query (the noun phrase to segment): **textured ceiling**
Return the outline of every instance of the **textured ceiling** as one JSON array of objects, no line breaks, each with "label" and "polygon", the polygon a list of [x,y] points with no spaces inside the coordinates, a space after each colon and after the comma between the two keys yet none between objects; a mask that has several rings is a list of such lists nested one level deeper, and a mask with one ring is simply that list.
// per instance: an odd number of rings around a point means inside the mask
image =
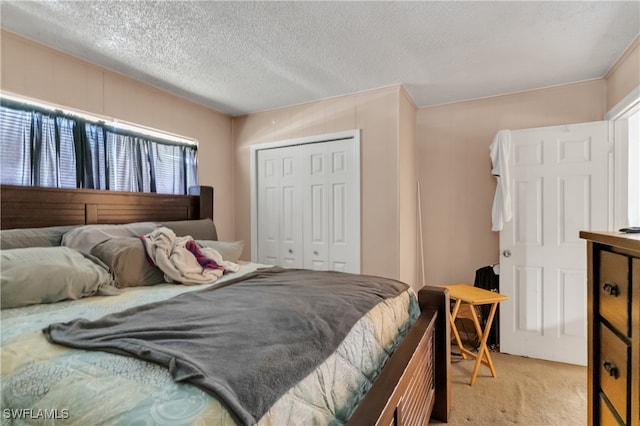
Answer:
[{"label": "textured ceiling", "polygon": [[602,77],[640,32],[640,2],[605,1],[553,2],[320,2],[74,1],[1,1],[1,27],[227,113],[237,115],[402,83],[420,107],[509,93]]}]

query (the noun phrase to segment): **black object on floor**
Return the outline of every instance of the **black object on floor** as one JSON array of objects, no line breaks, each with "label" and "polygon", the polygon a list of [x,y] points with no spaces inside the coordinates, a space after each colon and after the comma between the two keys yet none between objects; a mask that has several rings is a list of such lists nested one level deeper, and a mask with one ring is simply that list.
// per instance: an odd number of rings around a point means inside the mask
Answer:
[{"label": "black object on floor", "polygon": [[[476,270],[474,285],[476,287],[492,291],[499,292],[499,276],[494,271],[493,265],[489,265]],[[500,341],[499,336],[499,311],[500,307],[498,305],[487,340],[487,345],[490,349],[499,351],[499,345]],[[480,321],[484,330],[490,311],[491,305],[481,305],[479,307],[481,316]]]}]

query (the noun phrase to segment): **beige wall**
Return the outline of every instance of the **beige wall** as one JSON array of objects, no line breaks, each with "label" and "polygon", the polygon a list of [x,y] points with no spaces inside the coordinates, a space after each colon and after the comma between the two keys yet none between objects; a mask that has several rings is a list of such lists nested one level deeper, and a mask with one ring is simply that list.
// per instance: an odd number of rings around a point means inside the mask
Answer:
[{"label": "beige wall", "polygon": [[640,85],[640,37],[637,37],[626,51],[606,75],[605,78],[607,86],[607,98],[606,96],[607,111],[617,104],[620,101],[632,90]]},{"label": "beige wall", "polygon": [[421,184],[422,214],[426,284],[435,284],[461,282],[473,283],[476,269],[498,261],[499,248],[498,233],[491,231],[491,208],[496,182],[490,173],[491,163],[487,152],[496,132],[501,129],[517,129],[602,120],[605,113],[606,82],[602,79],[515,94],[421,109],[417,115],[417,129],[419,176]]},{"label": "beige wall", "polygon": [[417,202],[417,172],[418,168],[417,157],[416,126],[417,109],[412,99],[403,87],[400,93],[399,103],[398,170],[399,177],[398,202],[399,216],[399,266],[400,270],[399,279],[418,289],[422,286],[422,279],[417,274]]},{"label": "beige wall", "polygon": [[[233,134],[235,150],[236,237],[250,243],[250,145],[354,129],[361,129],[361,259],[363,273],[399,278],[401,245],[399,200],[400,196],[399,158],[411,155],[411,124],[403,124],[400,132],[398,115],[411,109],[406,104],[406,100],[400,101],[402,88],[398,86],[351,95],[234,118],[233,123]],[[400,151],[398,141],[401,134],[404,142]],[[245,245],[245,258],[249,258],[250,250]],[[412,274],[407,280],[413,282]]]},{"label": "beige wall", "polygon": [[233,189],[232,180],[233,154],[231,136],[231,118],[214,110],[186,100],[93,64],[76,58],[8,32],[0,31],[2,73],[1,90],[68,108],[121,120],[199,140],[199,184],[215,186],[215,220],[221,239],[233,239]]}]

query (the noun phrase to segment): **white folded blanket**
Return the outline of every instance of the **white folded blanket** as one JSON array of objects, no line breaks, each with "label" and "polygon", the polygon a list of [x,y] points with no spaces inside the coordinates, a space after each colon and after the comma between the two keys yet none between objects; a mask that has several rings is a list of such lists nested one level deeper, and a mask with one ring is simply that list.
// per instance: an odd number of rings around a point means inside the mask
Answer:
[{"label": "white folded blanket", "polygon": [[165,275],[165,279],[169,282],[174,282],[184,284],[198,284],[213,283],[226,272],[237,272],[240,266],[233,262],[224,260],[219,252],[212,248],[200,248],[200,252],[206,257],[215,261],[222,269],[213,269],[202,266],[194,254],[186,248],[187,243],[194,240],[189,236],[177,237],[171,229],[164,227],[160,227],[150,233],[143,236],[143,240],[148,255],[155,265],[160,268]]}]

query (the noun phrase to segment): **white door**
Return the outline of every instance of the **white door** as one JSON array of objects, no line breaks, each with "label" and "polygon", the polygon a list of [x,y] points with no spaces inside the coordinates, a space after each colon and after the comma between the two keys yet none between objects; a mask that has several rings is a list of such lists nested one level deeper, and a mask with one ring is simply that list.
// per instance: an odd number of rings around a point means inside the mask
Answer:
[{"label": "white door", "polygon": [[609,151],[607,121],[512,131],[511,170],[511,193],[514,217],[504,227],[500,234],[500,292],[509,296],[509,300],[500,304],[500,350],[507,353],[581,365],[587,365],[587,348],[586,243],[579,239],[579,230],[607,230],[609,197],[608,184]]},{"label": "white door", "polygon": [[333,270],[356,273],[360,273],[360,202],[359,139],[351,137],[315,143],[305,143],[289,146],[258,149],[256,154],[257,242],[257,262],[288,267],[322,270]]},{"label": "white door", "polygon": [[302,219],[301,212],[302,208],[301,189],[298,182],[302,177],[302,165],[299,159],[300,150],[294,148],[269,149],[258,151],[258,202],[260,210],[258,227],[260,248],[258,262],[292,268],[301,268],[303,264],[303,246]]},{"label": "white door", "polygon": [[302,161],[309,169],[305,171],[309,178],[304,185],[303,197],[304,213],[304,221],[303,228],[306,234],[304,240],[304,267],[308,269],[321,270],[331,270],[358,273],[360,269],[359,248],[360,244],[359,209],[359,174],[357,146],[353,141],[335,141],[302,145]]}]

